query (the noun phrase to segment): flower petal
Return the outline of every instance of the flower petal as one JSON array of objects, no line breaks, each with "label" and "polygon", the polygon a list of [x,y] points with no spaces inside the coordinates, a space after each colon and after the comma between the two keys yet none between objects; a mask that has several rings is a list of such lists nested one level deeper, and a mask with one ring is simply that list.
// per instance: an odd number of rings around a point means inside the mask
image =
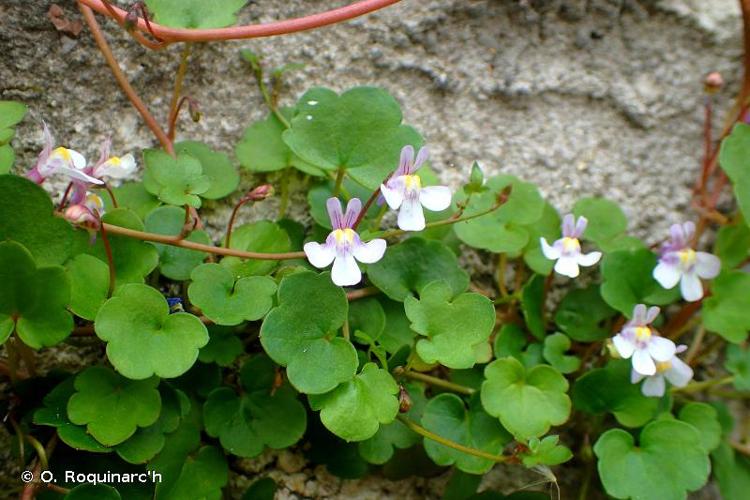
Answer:
[{"label": "flower petal", "polygon": [[333,283],[339,286],[350,286],[355,285],[360,282],[362,277],[361,272],[355,260],[354,256],[350,253],[343,253],[345,254],[340,254],[335,257],[331,275]]},{"label": "flower petal", "polygon": [[664,372],[664,375],[671,384],[677,387],[685,387],[693,377],[694,374],[692,368],[677,357],[676,357],[671,360],[671,368]]},{"label": "flower petal", "polygon": [[94,169],[94,177],[100,178],[106,176],[116,179],[123,179],[135,171],[136,167],[135,159],[132,154],[128,154],[120,158],[112,158],[104,162]]},{"label": "flower petal", "polygon": [[626,359],[631,357],[635,351],[635,347],[634,343],[629,340],[621,334],[617,334],[612,338],[614,346],[618,353],[621,357]]},{"label": "flower petal", "polygon": [[645,375],[639,373],[634,370],[631,370],[631,384],[635,384],[639,382],[645,378]]},{"label": "flower petal", "polygon": [[701,281],[697,274],[693,270],[693,272],[683,274],[680,283],[681,294],[686,301],[693,302],[700,300],[703,296],[703,289]]},{"label": "flower petal", "polygon": [[422,207],[418,200],[414,199],[408,199],[403,202],[400,208],[398,216],[398,227],[403,230],[408,231],[422,231],[425,227],[425,220]]},{"label": "flower petal", "polygon": [[596,252],[591,252],[587,254],[579,254],[577,259],[579,266],[589,267],[594,265],[599,262],[602,256],[602,252],[594,251]]},{"label": "flower petal", "polygon": [[678,266],[667,263],[661,260],[654,269],[652,274],[654,279],[665,289],[670,289],[675,287],[680,280],[682,274]]},{"label": "flower petal", "polygon": [[565,237],[574,237],[575,231],[575,218],[573,214],[568,214],[564,216],[562,224],[562,235]]},{"label": "flower petal", "polygon": [[647,350],[649,355],[655,360],[661,362],[665,362],[670,360],[675,356],[676,348],[674,342],[666,338],[654,335],[650,338]]},{"label": "flower petal", "polygon": [[719,258],[711,254],[704,252],[696,252],[696,257],[695,272],[700,278],[707,279],[713,279],[719,274],[721,267],[721,262]]},{"label": "flower petal", "polygon": [[549,245],[547,241],[544,237],[540,237],[540,243],[542,251],[545,257],[550,260],[556,260],[560,258],[561,254],[561,250],[556,246],[558,245],[553,246]]},{"label": "flower petal", "polygon": [[403,183],[400,182],[400,178],[390,180],[385,184],[381,184],[381,193],[387,204],[392,210],[396,210],[400,207],[404,200],[404,194]]},{"label": "flower petal", "polygon": [[398,177],[404,175],[408,175],[410,171],[410,168],[413,163],[414,157],[415,152],[413,146],[409,145],[405,145],[401,151],[399,165],[395,172],[394,171],[393,177]]},{"label": "flower petal", "polygon": [[656,319],[660,312],[660,308],[656,306],[651,306],[653,307],[649,307],[645,317],[645,324],[649,324],[651,323]]},{"label": "flower petal", "polygon": [[413,164],[410,169],[410,173],[412,174],[418,170],[429,157],[429,152],[428,147],[424,146],[419,149],[416,158]]},{"label": "flower petal", "polygon": [[362,204],[360,198],[352,198],[347,205],[346,212],[343,219],[343,224],[345,228],[352,228],[354,224],[359,216],[362,210]]},{"label": "flower petal", "polygon": [[317,268],[324,268],[332,263],[336,255],[336,251],[334,245],[328,244],[324,244],[322,245],[316,242],[309,242],[304,245],[303,249],[310,263]]},{"label": "flower petal", "polygon": [[76,168],[72,168],[65,166],[61,166],[57,168],[56,173],[60,173],[72,180],[76,180],[81,181],[92,184],[96,184],[100,185],[105,183],[102,180],[95,178]]},{"label": "flower petal", "polygon": [[574,238],[580,238],[583,234],[588,224],[587,218],[583,216],[580,216],[577,221],[575,226],[574,233]]},{"label": "flower petal", "polygon": [[660,375],[648,377],[641,387],[641,390],[644,395],[650,397],[661,397],[664,395],[666,386],[664,376]]},{"label": "flower petal", "polygon": [[339,199],[334,197],[330,197],[326,203],[327,209],[331,223],[333,229],[343,229],[343,215],[341,203]]},{"label": "flower petal", "polygon": [[643,304],[635,304],[632,315],[632,324],[638,326],[642,326],[647,324],[647,307]]},{"label": "flower petal", "polygon": [[419,200],[423,207],[431,211],[441,211],[446,209],[450,206],[452,197],[451,190],[445,186],[430,186],[420,189]]},{"label": "flower petal", "polygon": [[650,376],[656,374],[656,366],[647,349],[636,349],[632,357],[632,365],[634,370],[644,375]]},{"label": "flower petal", "polygon": [[81,170],[86,169],[86,160],[84,156],[80,153],[72,149],[68,149],[68,153],[70,154],[72,162],[74,168]]},{"label": "flower petal", "polygon": [[356,244],[352,247],[352,252],[356,260],[363,263],[370,264],[377,262],[382,258],[385,252],[387,244],[384,239],[374,239],[368,242]]},{"label": "flower petal", "polygon": [[560,274],[572,278],[576,278],[580,272],[577,260],[577,255],[573,255],[571,256],[561,256],[557,261],[554,267],[555,271]]}]

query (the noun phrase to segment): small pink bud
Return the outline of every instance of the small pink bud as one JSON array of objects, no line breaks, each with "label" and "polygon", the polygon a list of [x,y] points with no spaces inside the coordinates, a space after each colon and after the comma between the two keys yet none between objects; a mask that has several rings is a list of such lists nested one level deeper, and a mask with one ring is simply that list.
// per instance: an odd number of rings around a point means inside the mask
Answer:
[{"label": "small pink bud", "polygon": [[705,92],[709,94],[713,94],[719,91],[723,87],[724,83],[722,76],[719,72],[711,72],[705,77],[704,82],[704,88]]},{"label": "small pink bud", "polygon": [[81,204],[77,204],[68,207],[64,213],[64,218],[72,224],[80,225],[88,229],[97,230],[100,228],[101,224],[99,217],[94,214],[89,208]]},{"label": "small pink bud", "polygon": [[274,194],[274,189],[272,185],[268,184],[264,184],[254,188],[245,195],[245,199],[252,201],[261,201]]},{"label": "small pink bud", "polygon": [[195,99],[189,98],[188,101],[188,109],[191,119],[196,123],[200,121],[202,117],[202,113],[200,109],[199,103]]},{"label": "small pink bud", "polygon": [[139,6],[140,8],[139,2],[137,2],[131,6],[126,15],[124,21],[124,27],[127,31],[131,31],[135,29],[139,18],[138,14]]}]

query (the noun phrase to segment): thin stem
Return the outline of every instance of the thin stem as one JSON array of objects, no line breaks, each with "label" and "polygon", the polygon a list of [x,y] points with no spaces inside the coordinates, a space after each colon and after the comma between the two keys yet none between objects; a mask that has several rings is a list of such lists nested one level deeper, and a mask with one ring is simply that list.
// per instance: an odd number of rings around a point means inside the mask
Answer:
[{"label": "thin stem", "polygon": [[497,277],[498,287],[502,298],[508,296],[508,290],[505,281],[506,272],[507,268],[507,256],[504,252],[499,254],[498,263]]},{"label": "thin stem", "polygon": [[14,333],[14,343],[20,357],[27,369],[29,376],[33,377],[36,376],[36,360],[34,351],[25,344],[20,338],[16,329]]},{"label": "thin stem", "polygon": [[168,117],[168,139],[173,142],[175,137],[175,133],[176,123],[181,105],[181,96],[184,79],[187,72],[189,60],[192,49],[192,43],[186,43],[180,55],[180,63],[175,78],[174,88],[170,104],[170,109]]},{"label": "thin stem", "polygon": [[[126,31],[137,41],[145,47],[149,49],[158,51],[166,47],[166,44],[155,36],[151,28],[150,22],[143,7],[140,7],[141,13],[144,19],[147,31],[158,41],[154,42],[145,37],[140,31],[133,29],[127,29]],[[109,3],[110,0],[103,0],[103,2],[108,11],[110,17],[114,19],[121,27],[125,28],[127,13],[116,8]]]},{"label": "thin stem", "polygon": [[397,375],[402,376],[427,383],[434,386],[439,387],[457,393],[467,395],[471,395],[475,393],[475,389],[458,384],[453,383],[440,378],[429,375],[419,372],[412,371],[407,369],[397,368],[393,373]]},{"label": "thin stem", "polygon": [[43,445],[36,439],[32,436],[28,434],[24,436],[25,440],[29,442],[35,450],[40,461],[42,470],[49,470],[48,463],[47,454],[45,450]]},{"label": "thin stem", "polygon": [[346,318],[343,325],[342,329],[342,333],[345,340],[350,340],[350,331],[349,320],[350,319]]},{"label": "thin stem", "polygon": [[345,170],[343,167],[339,167],[337,173],[333,190],[332,195],[333,197],[337,197],[341,190],[345,174]]},{"label": "thin stem", "polygon": [[103,185],[104,188],[107,192],[109,196],[113,206],[113,208],[118,208],[118,203],[113,191],[111,187],[106,181]]},{"label": "thin stem", "polygon": [[467,454],[499,463],[507,462],[511,457],[491,454],[478,449],[462,445],[453,441],[438,435],[430,431],[402,415],[396,417],[410,429],[425,438]]},{"label": "thin stem", "polygon": [[107,297],[111,297],[114,290],[116,275],[116,271],[111,247],[108,236],[108,230],[106,227],[108,224],[101,222],[100,232],[108,263],[109,273],[109,281]]},{"label": "thin stem", "polygon": [[706,331],[705,327],[701,326],[698,330],[694,339],[685,357],[685,362],[690,365],[700,349],[703,341],[705,337]]},{"label": "thin stem", "polygon": [[62,210],[65,206],[73,186],[73,182],[70,182],[67,187],[64,193],[59,205],[59,209]]},{"label": "thin stem", "polygon": [[[164,131],[131,85],[122,71],[107,42],[91,8],[87,5],[85,0],[79,0],[79,7],[95,41],[103,55],[112,72],[115,79],[125,94],[139,113],[148,127],[150,128],[162,146],[170,155],[174,155],[174,151],[172,143]],[[108,11],[104,5],[104,2],[98,1],[96,5],[108,14]]]},{"label": "thin stem", "polygon": [[257,63],[252,64],[253,74],[264,101],[269,109],[286,129],[290,128],[291,124],[279,109],[277,103],[277,99],[274,99],[269,92],[265,82],[263,68],[259,60]]},{"label": "thin stem", "polygon": [[689,394],[701,391],[715,386],[729,384],[734,381],[734,376],[727,376],[720,379],[712,379],[704,381],[697,382],[693,382],[682,388],[674,387],[672,388],[672,392],[680,392]]},{"label": "thin stem", "polygon": [[737,451],[745,455],[750,456],[750,444],[745,444],[734,441],[730,441],[729,443],[732,448]]},{"label": "thin stem", "polygon": [[266,260],[286,260],[304,258],[306,253],[300,251],[296,252],[276,253],[267,253],[243,251],[201,244],[187,240],[175,241],[174,237],[134,230],[106,223],[102,223],[108,233],[140,240],[166,244],[169,245],[208,253],[229,256],[233,256],[247,259]]},{"label": "thin stem", "polygon": [[[141,31],[150,33],[167,44],[182,41],[204,42],[208,41],[231,40],[265,37],[292,33],[307,30],[337,23],[367,14],[374,11],[399,2],[401,0],[363,0],[349,5],[299,18],[290,19],[261,24],[212,29],[198,29],[170,28],[150,21],[150,31],[145,19],[139,18],[135,28]],[[128,12],[113,6],[112,12],[107,8],[105,0],[79,0],[79,3],[109,17],[124,18]]]},{"label": "thin stem", "polygon": [[25,435],[13,416],[10,416],[9,420],[11,425],[15,432],[18,440],[19,454],[19,458],[20,466],[23,467],[26,461],[25,458]]},{"label": "thin stem", "polygon": [[[380,187],[378,187],[371,195],[366,202],[352,227],[355,231],[364,218],[372,205],[380,194]],[[387,182],[391,178],[391,173],[384,179],[383,184]]]},{"label": "thin stem", "polygon": [[381,292],[378,288],[371,286],[347,292],[346,296],[348,301],[351,301],[371,296],[379,294]]},{"label": "thin stem", "polygon": [[227,227],[224,245],[225,248],[230,248],[231,238],[232,233],[234,224],[240,208],[250,200],[247,198],[243,197],[235,206],[232,211]]}]

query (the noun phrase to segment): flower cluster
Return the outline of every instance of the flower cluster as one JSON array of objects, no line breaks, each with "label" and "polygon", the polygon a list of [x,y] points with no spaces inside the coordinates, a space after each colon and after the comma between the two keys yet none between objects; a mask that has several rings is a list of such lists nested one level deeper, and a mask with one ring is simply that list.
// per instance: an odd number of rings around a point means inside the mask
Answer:
[{"label": "flower cluster", "polygon": [[684,351],[686,346],[677,346],[669,339],[659,336],[651,324],[659,314],[660,310],[657,306],[648,308],[642,304],[637,304],[633,311],[632,318],[612,340],[617,353],[623,358],[632,360],[631,382],[637,383],[645,378],[642,388],[643,394],[649,396],[662,396],[665,391],[665,379],[677,387],[684,387],[693,378],[693,370],[675,355]]},{"label": "flower cluster", "polygon": [[[338,286],[350,286],[358,284],[363,277],[357,262],[369,264],[379,261],[384,255],[386,248],[386,240],[377,238],[364,243],[356,231],[356,225],[362,211],[362,203],[357,197],[349,200],[345,214],[342,210],[341,202],[336,198],[329,198],[326,203],[332,229],[324,244],[313,242],[306,243],[303,249],[310,263],[317,268],[324,268],[332,264],[331,280]],[[399,165],[395,171],[380,187],[381,194],[390,209],[399,210],[397,223],[400,229],[406,231],[422,231],[426,226],[423,207],[431,211],[442,211],[450,206],[452,197],[450,190],[447,186],[436,186],[422,187],[421,178],[415,173],[429,157],[426,147],[421,147],[415,158],[414,149],[410,144],[402,148]]]},{"label": "flower cluster", "polygon": [[123,179],[135,171],[136,165],[135,159],[131,153],[120,157],[110,155],[111,141],[107,138],[102,145],[99,158],[94,164],[88,164],[84,156],[75,150],[60,146],[55,147],[55,141],[46,124],[43,124],[44,145],[34,166],[26,173],[26,177],[38,184],[42,184],[48,178],[57,174],[67,178],[71,184],[71,194],[68,207],[65,212],[65,218],[73,223],[80,224],[92,229],[98,229],[103,211],[103,202],[99,196],[89,191],[93,186],[100,186],[105,184],[104,178]]}]

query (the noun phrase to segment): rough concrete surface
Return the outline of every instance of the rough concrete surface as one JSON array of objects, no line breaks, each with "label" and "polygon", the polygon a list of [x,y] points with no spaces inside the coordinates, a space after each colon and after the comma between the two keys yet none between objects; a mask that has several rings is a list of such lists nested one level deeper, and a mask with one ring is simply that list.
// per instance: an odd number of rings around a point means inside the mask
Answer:
[{"label": "rough concrete surface", "polygon": [[[408,0],[379,12],[335,27],[270,39],[203,45],[196,49],[185,85],[186,92],[201,102],[205,118],[198,124],[182,120],[178,137],[202,140],[230,154],[246,125],[267,113],[238,49],[247,47],[264,54],[269,66],[301,61],[306,67],[289,75],[284,100],[290,103],[309,86],[320,85],[343,90],[355,85],[377,85],[387,88],[402,104],[406,122],[420,129],[431,149],[433,164],[443,179],[456,186],[468,173],[472,161],[478,160],[489,173],[508,172],[535,182],[560,210],[568,210],[579,196],[602,195],[620,202],[631,220],[631,231],[653,242],[663,238],[669,225],[689,215],[690,189],[702,155],[702,76],[720,70],[728,84],[717,99],[719,110],[726,108],[741,75],[740,19],[736,0]],[[22,124],[15,142],[21,165],[31,164],[42,142],[37,122],[45,118],[60,141],[93,156],[103,135],[112,133],[116,150],[133,152],[156,143],[119,91],[86,30],[75,40],[58,34],[46,16],[48,0],[3,0],[0,4],[0,99],[18,99],[30,105],[33,119]],[[166,114],[179,46],[155,54],[145,51],[112,23],[100,18],[120,63],[149,107],[162,119]],[[333,498],[433,498],[445,480],[389,482],[371,478],[356,482],[330,480],[319,470],[288,473],[277,467],[273,472],[285,485],[289,494]],[[302,15],[331,7],[333,2],[318,0],[253,0],[243,11],[241,22],[261,22]],[[488,485],[507,485],[507,469],[497,469],[484,481]],[[209,223],[224,224],[227,209],[218,205],[208,216]],[[72,0],[57,1],[72,20],[81,18]],[[514,476],[514,481],[533,482],[534,475]]]}]

